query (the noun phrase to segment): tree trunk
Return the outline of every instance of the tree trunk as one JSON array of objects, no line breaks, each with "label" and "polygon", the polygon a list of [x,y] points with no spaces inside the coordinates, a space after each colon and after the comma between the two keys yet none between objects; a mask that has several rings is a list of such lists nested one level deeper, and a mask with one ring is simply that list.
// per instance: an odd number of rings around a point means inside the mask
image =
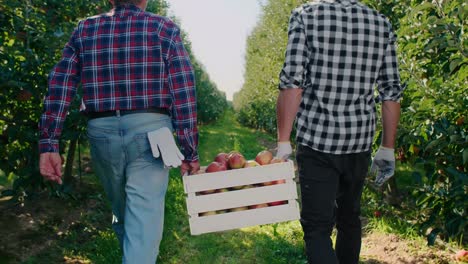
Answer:
[{"label": "tree trunk", "polygon": [[76,149],[78,141],[78,139],[74,139],[70,141],[70,142],[67,155],[66,164],[64,171],[64,184],[73,186],[76,179],[72,176],[73,171],[73,167]]}]

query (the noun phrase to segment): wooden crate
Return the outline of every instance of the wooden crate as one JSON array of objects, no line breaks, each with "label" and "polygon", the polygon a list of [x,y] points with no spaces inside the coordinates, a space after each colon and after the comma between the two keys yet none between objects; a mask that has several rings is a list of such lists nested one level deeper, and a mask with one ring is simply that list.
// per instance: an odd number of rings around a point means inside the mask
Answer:
[{"label": "wooden crate", "polygon": [[[191,234],[196,235],[264,224],[269,224],[299,219],[299,206],[297,202],[297,192],[293,161],[240,169],[194,175],[182,177],[185,189]],[[243,208],[259,204],[272,203],[270,202],[288,201],[284,204],[239,211],[228,210],[234,208]],[[285,183],[263,186],[262,183],[272,182],[281,180]],[[201,195],[201,193],[209,190],[223,190],[225,191]],[[201,216],[204,212],[223,211],[223,213]],[[235,188],[240,188],[244,185],[243,189],[231,190]]]}]

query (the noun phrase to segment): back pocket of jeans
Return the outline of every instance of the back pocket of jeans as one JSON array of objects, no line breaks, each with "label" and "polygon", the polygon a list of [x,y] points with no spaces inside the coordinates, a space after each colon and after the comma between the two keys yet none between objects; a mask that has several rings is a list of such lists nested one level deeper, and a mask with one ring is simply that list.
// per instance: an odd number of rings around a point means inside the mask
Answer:
[{"label": "back pocket of jeans", "polygon": [[90,145],[90,149],[91,155],[93,160],[97,162],[105,162],[111,164],[112,164],[112,157],[110,149],[109,139],[106,137],[100,137],[90,136],[88,133],[88,138]]},{"label": "back pocket of jeans", "polygon": [[144,159],[148,161],[155,161],[155,157],[153,157],[151,146],[148,139],[147,133],[139,133],[141,134],[136,134],[133,138],[134,142],[136,145],[136,152],[138,153],[134,153],[134,158],[140,158]]}]

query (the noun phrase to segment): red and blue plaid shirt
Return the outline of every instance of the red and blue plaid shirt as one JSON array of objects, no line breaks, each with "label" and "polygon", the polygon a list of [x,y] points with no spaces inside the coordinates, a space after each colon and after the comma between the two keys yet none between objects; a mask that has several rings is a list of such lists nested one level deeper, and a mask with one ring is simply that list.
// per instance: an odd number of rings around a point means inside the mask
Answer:
[{"label": "red and blue plaid shirt", "polygon": [[146,12],[133,5],[124,5],[116,8],[110,12],[80,21],[71,38],[64,48],[62,58],[54,68],[49,77],[49,88],[44,103],[45,110],[39,124],[40,133],[39,152],[59,152],[58,142],[70,103],[76,94],[78,84],[81,83],[83,91],[83,101],[87,111],[94,112],[156,108],[164,108],[170,111],[180,147],[187,161],[198,160],[197,146],[198,140],[195,82],[193,69],[187,52],[181,40],[179,28],[170,19]]}]

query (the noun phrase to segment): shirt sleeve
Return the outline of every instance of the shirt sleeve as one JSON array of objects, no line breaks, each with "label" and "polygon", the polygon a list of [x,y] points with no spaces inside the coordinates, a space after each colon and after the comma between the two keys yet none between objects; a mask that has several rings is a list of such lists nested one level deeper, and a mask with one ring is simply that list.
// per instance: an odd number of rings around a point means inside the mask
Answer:
[{"label": "shirt sleeve", "polygon": [[59,152],[59,140],[67,113],[70,104],[76,94],[77,86],[80,79],[80,71],[79,50],[76,44],[78,29],[75,29],[69,41],[65,46],[62,53],[62,57],[50,73],[48,79],[48,89],[44,101],[44,110],[39,122],[39,149],[40,153],[49,152]]},{"label": "shirt sleeve", "polygon": [[198,161],[198,139],[197,118],[196,99],[195,80],[193,68],[188,53],[183,44],[180,34],[180,31],[177,27],[172,34],[169,51],[168,66],[168,82],[172,99],[172,120],[176,134],[182,152],[186,161]]},{"label": "shirt sleeve", "polygon": [[280,81],[279,86],[280,89],[297,88],[303,88],[305,80],[307,66],[309,62],[310,51],[307,44],[307,40],[305,32],[305,27],[298,9],[297,9],[292,12],[290,18],[288,32],[288,41],[285,56],[285,61],[279,77]]},{"label": "shirt sleeve", "polygon": [[395,44],[396,40],[396,36],[392,30],[390,30],[389,39],[384,57],[384,60],[379,72],[377,83],[378,92],[380,101],[395,101],[397,102],[401,99],[403,91],[403,87],[400,83],[400,76],[398,68],[398,64]]}]

